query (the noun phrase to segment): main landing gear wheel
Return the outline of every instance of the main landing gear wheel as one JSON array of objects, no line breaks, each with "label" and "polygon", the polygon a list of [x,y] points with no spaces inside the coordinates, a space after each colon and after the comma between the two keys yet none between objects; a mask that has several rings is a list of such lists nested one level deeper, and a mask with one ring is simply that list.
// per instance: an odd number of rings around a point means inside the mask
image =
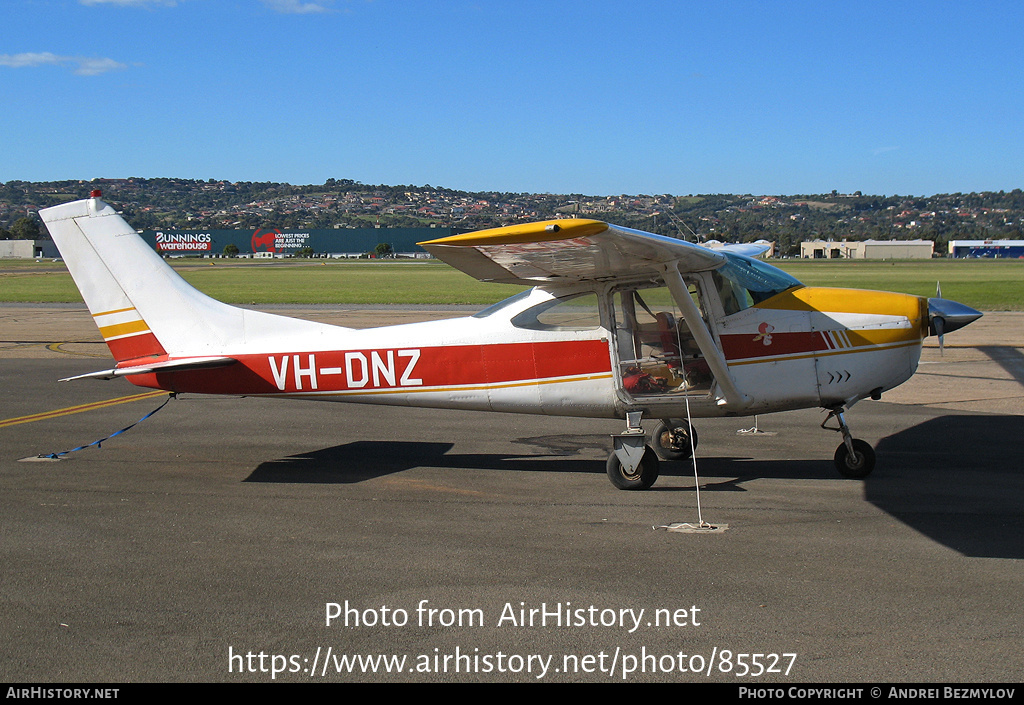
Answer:
[{"label": "main landing gear wheel", "polygon": [[845,477],[853,479],[860,479],[869,475],[875,467],[875,452],[871,445],[865,441],[858,439],[852,439],[853,452],[851,453],[845,441],[839,445],[834,456],[834,460],[839,473]]},{"label": "main landing gear wheel", "polygon": [[685,460],[692,457],[693,449],[697,447],[698,437],[695,428],[684,419],[667,419],[660,422],[653,433],[652,439],[654,450],[660,458],[671,461],[676,460]]},{"label": "main landing gear wheel", "polygon": [[659,460],[657,455],[649,446],[645,446],[645,451],[642,458],[635,471],[631,473],[623,465],[614,451],[609,455],[606,465],[606,469],[610,480],[615,487],[622,490],[640,490],[650,488],[659,477]]}]

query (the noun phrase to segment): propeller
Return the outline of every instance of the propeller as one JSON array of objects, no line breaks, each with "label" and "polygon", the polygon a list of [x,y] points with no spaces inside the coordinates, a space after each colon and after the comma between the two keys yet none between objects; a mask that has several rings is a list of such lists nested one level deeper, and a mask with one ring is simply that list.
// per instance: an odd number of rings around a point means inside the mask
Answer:
[{"label": "propeller", "polygon": [[939,342],[940,354],[944,354],[944,334],[959,329],[980,318],[983,314],[972,308],[958,302],[941,298],[941,286],[937,282],[936,296],[928,299],[929,313],[929,324],[930,334],[938,336]]}]

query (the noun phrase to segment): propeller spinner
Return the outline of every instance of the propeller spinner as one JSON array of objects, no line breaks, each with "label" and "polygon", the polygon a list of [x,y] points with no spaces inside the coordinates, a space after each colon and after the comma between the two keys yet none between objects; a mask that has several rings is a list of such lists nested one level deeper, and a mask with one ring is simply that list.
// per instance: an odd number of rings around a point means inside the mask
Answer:
[{"label": "propeller spinner", "polygon": [[[940,349],[942,352],[944,341],[944,334],[961,328],[980,318],[983,314],[975,309],[955,301],[945,299],[937,297],[928,298],[930,334],[938,336]],[[936,293],[942,293],[939,289]]]}]

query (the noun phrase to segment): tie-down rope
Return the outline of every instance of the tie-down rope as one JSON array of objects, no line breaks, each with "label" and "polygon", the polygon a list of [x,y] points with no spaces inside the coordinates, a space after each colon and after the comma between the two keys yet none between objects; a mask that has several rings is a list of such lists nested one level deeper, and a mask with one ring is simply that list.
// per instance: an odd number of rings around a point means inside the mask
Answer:
[{"label": "tie-down rope", "polygon": [[176,393],[172,392],[168,396],[160,406],[150,412],[134,423],[103,438],[85,445],[58,453],[42,454],[36,457],[43,459],[58,459],[62,456],[94,446],[101,449],[101,444],[106,441],[126,432],[138,424],[152,416],[162,409],[170,400],[176,397]]}]

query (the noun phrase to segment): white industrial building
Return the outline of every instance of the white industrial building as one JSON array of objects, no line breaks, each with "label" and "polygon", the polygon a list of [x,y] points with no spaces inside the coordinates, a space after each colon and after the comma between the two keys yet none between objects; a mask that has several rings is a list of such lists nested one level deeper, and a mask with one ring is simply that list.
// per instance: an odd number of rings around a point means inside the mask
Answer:
[{"label": "white industrial building", "polygon": [[801,243],[801,257],[815,259],[930,259],[934,252],[934,243],[930,240],[891,240],[879,241],[875,240],[857,241],[828,241],[817,240]]},{"label": "white industrial building", "polygon": [[51,240],[0,240],[0,259],[28,259],[44,257],[49,258],[59,257],[58,251]]}]

